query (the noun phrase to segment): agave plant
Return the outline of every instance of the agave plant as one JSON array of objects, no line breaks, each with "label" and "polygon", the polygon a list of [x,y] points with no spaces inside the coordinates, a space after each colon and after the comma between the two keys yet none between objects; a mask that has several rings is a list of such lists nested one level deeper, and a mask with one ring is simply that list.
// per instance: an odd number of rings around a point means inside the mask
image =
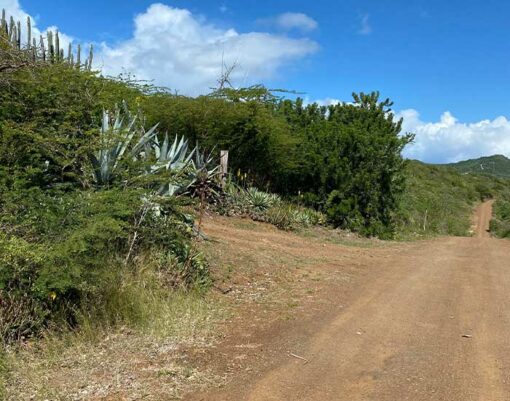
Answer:
[{"label": "agave plant", "polygon": [[219,171],[219,165],[214,165],[214,159],[212,155],[212,152],[207,155],[198,151],[198,146],[195,152],[195,157],[193,161],[193,168],[191,171],[190,179],[191,195],[200,197],[202,201],[211,195],[218,196],[219,182],[216,178],[217,178]]},{"label": "agave plant", "polygon": [[197,181],[200,175],[201,181],[210,181],[214,179],[218,174],[220,166],[214,163],[213,151],[207,154],[199,152],[197,145],[195,153],[195,157],[193,161],[193,173],[196,177],[195,178]]},{"label": "agave plant", "polygon": [[277,204],[281,201],[278,195],[273,194],[264,192],[252,187],[251,187],[246,190],[245,194],[248,205],[256,211],[264,211]]},{"label": "agave plant", "polygon": [[133,116],[129,111],[125,102],[123,102],[121,107],[116,109],[113,114],[107,111],[103,111],[102,125],[100,131],[100,150],[88,154],[93,167],[93,176],[96,184],[101,186],[109,184],[114,178],[120,162],[124,159],[135,160],[143,158],[145,153],[156,136],[156,132],[157,124],[146,132],[142,126],[137,124],[137,115]]},{"label": "agave plant", "polygon": [[163,196],[171,196],[185,191],[190,185],[190,175],[194,169],[192,160],[193,156],[197,151],[195,147],[190,152],[188,142],[184,137],[179,138],[176,136],[172,145],[170,145],[168,134],[165,134],[165,138],[161,144],[156,137],[152,146],[156,161],[150,168],[150,174],[156,174],[164,170],[173,173],[174,177],[171,181],[160,186],[157,193]]},{"label": "agave plant", "polygon": [[[164,141],[160,144],[156,137],[153,146],[156,162],[150,169],[152,174],[164,170],[174,173],[171,182],[166,183],[159,188],[158,194],[163,195],[170,196],[186,192],[187,191],[200,192],[205,188],[212,188],[214,179],[219,167],[210,168],[214,160],[212,156],[207,156],[199,151],[197,146],[190,151],[188,140],[183,137],[176,136],[171,147],[168,135],[165,135]],[[195,191],[196,187],[200,187],[201,190]]]},{"label": "agave plant", "polygon": [[188,166],[192,158],[196,151],[196,147],[189,152],[188,151],[189,146],[188,144],[188,140],[183,137],[179,139],[177,135],[171,147],[168,145],[170,144],[168,134],[166,134],[163,142],[161,145],[156,137],[153,146],[157,162],[151,167],[151,171],[154,172],[164,169],[169,170],[181,170]]}]

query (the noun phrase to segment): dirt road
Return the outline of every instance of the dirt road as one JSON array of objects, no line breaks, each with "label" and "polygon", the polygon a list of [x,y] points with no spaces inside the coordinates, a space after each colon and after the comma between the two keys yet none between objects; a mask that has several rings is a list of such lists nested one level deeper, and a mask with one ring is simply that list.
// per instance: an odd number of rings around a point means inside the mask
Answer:
[{"label": "dirt road", "polygon": [[272,361],[253,374],[236,377],[225,388],[192,396],[192,400],[307,401],[346,400],[401,401],[405,400],[486,401],[510,401],[510,242],[489,238],[487,229],[492,207],[490,202],[482,205],[477,212],[477,227],[473,238],[443,238],[413,245],[388,257],[372,259],[358,288],[336,305],[334,295],[329,310],[288,324],[284,330],[275,330],[273,342],[270,335],[257,339],[272,351]]}]

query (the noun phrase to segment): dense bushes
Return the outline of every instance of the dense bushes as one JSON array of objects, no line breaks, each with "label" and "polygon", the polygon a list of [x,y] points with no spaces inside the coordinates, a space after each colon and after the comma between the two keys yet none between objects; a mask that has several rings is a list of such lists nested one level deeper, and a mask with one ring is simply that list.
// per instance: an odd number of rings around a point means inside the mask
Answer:
[{"label": "dense bushes", "polygon": [[510,238],[510,194],[505,198],[497,199],[493,207],[493,218],[490,224],[490,229],[491,233],[501,238]]},{"label": "dense bushes", "polygon": [[194,99],[162,94],[144,99],[143,105],[151,123],[161,122],[161,129],[185,135],[207,146],[230,150],[231,171],[245,173],[251,183],[290,198],[299,196],[309,206],[327,213],[332,223],[341,227],[355,230],[367,235],[391,235],[394,230],[395,214],[404,186],[404,161],[401,156],[401,150],[412,139],[412,135],[401,135],[401,121],[395,121],[390,108],[392,104],[389,100],[380,101],[378,93],[354,95],[354,103],[320,107],[316,104],[304,105],[301,99],[294,101],[277,99],[260,86],[252,89],[232,90],[219,97],[215,94]]},{"label": "dense bushes", "polygon": [[[0,221],[5,230],[0,239],[0,289],[3,301],[10,303],[7,308],[2,308],[2,330],[17,337],[36,331],[52,316],[61,315],[72,324],[74,310],[84,298],[92,299],[101,292],[108,275],[146,253],[152,253],[168,259],[161,266],[174,280],[174,284],[187,283],[208,279],[205,267],[201,261],[195,262],[188,248],[189,228],[178,210],[179,205],[167,200],[159,201],[157,215],[140,190],[128,189],[113,189],[101,191],[59,192],[31,188],[23,191],[3,193]],[[23,322],[11,321],[4,313],[10,314],[13,308],[18,308],[18,313],[23,316]]]},{"label": "dense bushes", "polygon": [[160,123],[159,127],[162,132],[168,131],[171,135],[183,135],[193,143],[197,142],[206,149],[229,149],[229,163],[231,171],[249,172],[250,179],[256,186],[263,187],[271,183],[271,190],[280,190],[274,183],[283,180],[282,172],[290,163],[294,163],[293,152],[297,139],[283,116],[279,116],[275,111],[273,102],[268,103],[257,98],[241,102],[214,96],[201,96],[197,98],[191,98],[166,94],[158,94],[143,98],[141,104],[150,124]]},{"label": "dense bushes", "polygon": [[[21,69],[0,80],[0,300],[0,334],[5,342],[35,334],[53,320],[74,326],[81,314],[102,309],[101,302],[112,302],[112,298],[106,294],[116,273],[142,267],[140,260],[149,260],[152,267],[162,275],[160,285],[169,287],[207,285],[208,276],[205,262],[191,244],[193,218],[188,215],[186,201],[174,196],[159,196],[158,187],[173,185],[190,185],[189,174],[174,175],[166,163],[182,166],[181,157],[195,156],[203,169],[203,158],[181,147],[178,155],[167,161],[165,156],[148,152],[153,143],[143,143],[144,157],[133,157],[134,146],[143,133],[143,117],[136,120],[136,129],[129,131],[122,124],[117,132],[112,128],[101,131],[102,119],[110,120],[110,114],[102,114],[105,108],[113,109],[124,98],[134,100],[134,96],[145,96],[140,90],[120,82],[102,78],[91,72],[56,63],[40,65],[31,71]],[[102,172],[115,168],[114,175],[104,182],[97,179],[92,156],[96,154],[107,156],[106,162],[96,160]],[[120,145],[119,150],[125,157],[112,160],[104,152]],[[154,167],[146,174],[148,166]],[[186,165],[186,173],[192,167]]]}]

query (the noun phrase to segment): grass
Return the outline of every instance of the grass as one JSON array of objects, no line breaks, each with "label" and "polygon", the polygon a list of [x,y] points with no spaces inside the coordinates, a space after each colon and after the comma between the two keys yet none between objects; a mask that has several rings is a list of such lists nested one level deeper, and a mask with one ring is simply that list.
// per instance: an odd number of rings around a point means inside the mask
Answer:
[{"label": "grass", "polygon": [[[177,338],[194,337],[188,329],[193,327],[201,330],[207,326],[201,327],[202,317],[207,311],[207,304],[200,301],[205,297],[203,288],[198,287],[187,290],[181,290],[173,288],[173,277],[169,277],[168,272],[160,270],[148,260],[140,260],[135,268],[127,267],[112,273],[107,279],[107,284],[102,286],[102,292],[97,296],[103,299],[91,299],[85,302],[83,310],[78,313],[78,325],[82,333],[91,332],[94,337],[98,324],[108,328],[118,326],[127,326],[155,336],[172,336]],[[180,330],[184,330],[182,336]]]},{"label": "grass", "polygon": [[[143,396],[144,386],[150,384],[169,394],[180,393],[177,383],[199,384],[210,379],[205,372],[193,372],[187,364],[176,357],[176,350],[184,344],[206,346],[216,337],[215,323],[225,316],[226,311],[221,302],[211,294],[205,295],[199,291],[174,290],[163,285],[165,279],[148,264],[131,271],[123,271],[113,276],[110,288],[105,289],[109,297],[96,303],[102,307],[84,308],[88,313],[78,312],[79,329],[65,329],[49,328],[41,338],[6,348],[0,359],[0,394],[7,400],[41,399],[64,400],[88,396],[100,396],[117,378],[121,378],[116,384],[118,391]],[[169,371],[186,380],[164,380],[161,371]],[[144,365],[151,366],[150,371],[143,369]]]}]

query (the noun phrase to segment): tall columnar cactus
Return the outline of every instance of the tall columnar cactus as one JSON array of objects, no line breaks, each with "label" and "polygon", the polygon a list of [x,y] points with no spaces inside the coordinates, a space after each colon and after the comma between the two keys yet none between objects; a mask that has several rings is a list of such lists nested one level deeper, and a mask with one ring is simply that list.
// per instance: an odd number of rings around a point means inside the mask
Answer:
[{"label": "tall columnar cactus", "polygon": [[69,45],[66,56],[64,49],[60,47],[60,36],[58,32],[47,31],[45,39],[41,34],[39,41],[39,46],[33,36],[31,19],[27,16],[26,31],[26,44],[22,40],[22,30],[20,21],[15,21],[13,17],[7,17],[5,9],[2,9],[0,24],[0,51],[2,45],[10,47],[15,51],[22,53],[20,55],[35,62],[47,62],[54,63],[61,62],[84,69],[91,70],[93,57],[93,45],[90,46],[88,57],[82,64],[81,59],[81,48],[79,44],[77,48],[76,63],[75,60],[72,45]]},{"label": "tall columnar cactus", "polygon": [[27,17],[27,44],[29,44],[29,46],[32,42],[32,34],[31,21],[30,17]]}]

